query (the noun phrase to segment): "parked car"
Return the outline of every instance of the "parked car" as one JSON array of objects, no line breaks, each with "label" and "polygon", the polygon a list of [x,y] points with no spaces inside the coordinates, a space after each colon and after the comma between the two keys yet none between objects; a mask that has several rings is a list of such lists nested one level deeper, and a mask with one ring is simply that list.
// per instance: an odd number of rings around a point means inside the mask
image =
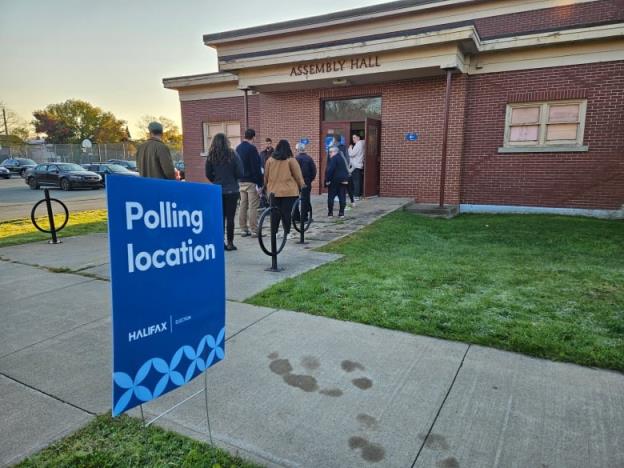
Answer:
[{"label": "parked car", "polygon": [[131,160],[109,159],[111,160],[106,161],[106,163],[115,164],[122,166],[132,171],[138,172],[137,165],[135,161]]},{"label": "parked car", "polygon": [[5,179],[9,179],[11,178],[11,174],[10,170],[3,166],[0,166],[0,177],[4,178]]},{"label": "parked car", "polygon": [[185,180],[185,165],[184,161],[176,161],[174,165],[175,167],[178,171],[180,180]]},{"label": "parked car", "polygon": [[26,175],[25,180],[31,189],[35,190],[42,186],[48,186],[59,187],[65,191],[71,190],[75,188],[87,188],[98,189],[102,187],[102,177],[94,172],[88,171],[80,165],[71,163],[47,163],[37,165],[34,169],[30,169]]},{"label": "parked car", "polygon": [[30,159],[22,158],[8,158],[3,161],[0,166],[4,167],[9,170],[13,174],[19,174],[21,177],[25,177],[26,171],[29,169],[34,168],[37,164],[36,162]]},{"label": "parked car", "polygon": [[89,171],[94,172],[101,176],[102,180],[100,185],[105,186],[106,180],[107,177],[112,175],[131,176],[139,176],[138,173],[127,169],[121,165],[105,163],[100,163],[96,164],[83,164],[82,167]]}]

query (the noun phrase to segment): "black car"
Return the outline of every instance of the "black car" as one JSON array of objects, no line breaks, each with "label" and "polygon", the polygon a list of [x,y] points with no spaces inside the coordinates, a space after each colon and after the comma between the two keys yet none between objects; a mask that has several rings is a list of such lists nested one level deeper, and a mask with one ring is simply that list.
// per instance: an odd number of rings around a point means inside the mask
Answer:
[{"label": "black car", "polygon": [[98,189],[102,187],[102,180],[101,176],[94,172],[88,171],[78,164],[68,163],[47,163],[38,165],[33,169],[29,170],[25,178],[26,182],[31,189],[35,190],[42,186],[48,186],[59,187],[66,191],[76,188],[87,188]]},{"label": "black car", "polygon": [[112,164],[116,164],[124,167],[129,170],[137,172],[138,171],[136,162],[131,160],[109,159],[111,160],[106,161],[106,163]]},{"label": "black car", "polygon": [[116,164],[102,163],[98,163],[96,164],[83,164],[82,167],[89,171],[94,172],[101,176],[102,180],[100,185],[105,186],[106,178],[111,175],[132,176],[138,176],[140,175],[136,172],[131,171],[122,166]]},{"label": "black car", "polygon": [[26,171],[35,167],[37,164],[36,162],[30,159],[22,158],[8,158],[3,161],[0,166],[7,168],[12,174],[18,174],[22,177],[25,177]]},{"label": "black car", "polygon": [[11,178],[11,174],[10,170],[5,167],[0,165],[0,177],[1,177],[5,179],[9,179]]}]

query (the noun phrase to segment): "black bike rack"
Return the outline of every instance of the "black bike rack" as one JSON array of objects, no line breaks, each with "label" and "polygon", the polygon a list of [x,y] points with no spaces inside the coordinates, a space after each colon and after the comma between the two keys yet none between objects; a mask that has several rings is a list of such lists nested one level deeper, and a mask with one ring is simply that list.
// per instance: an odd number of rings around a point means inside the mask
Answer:
[{"label": "black bike rack", "polygon": [[[35,228],[42,232],[51,234],[52,239],[47,243],[52,244],[59,244],[63,242],[57,238],[57,233],[59,232],[67,225],[69,218],[69,212],[67,206],[61,201],[54,198],[50,198],[49,189],[44,189],[45,198],[36,203],[31,211],[31,221]],[[38,207],[42,202],[46,204],[48,219],[50,226],[50,230],[43,229],[42,227],[37,224],[35,214]],[[57,228],[55,225],[54,216],[52,209],[52,202],[58,203],[64,209],[65,218],[61,226]]]},{"label": "black bike rack", "polygon": [[[277,246],[277,230],[274,228],[272,212],[277,209],[274,202],[275,197],[273,193],[271,193],[268,200],[269,206],[264,211],[260,217],[257,230],[258,241],[262,251],[267,255],[271,257],[271,267],[266,269],[265,271],[278,272],[283,271],[283,268],[279,268],[277,262],[277,257],[285,245],[286,237],[283,238],[280,247]],[[270,228],[270,237],[271,241],[270,250],[265,247],[263,239],[264,236],[263,231],[264,221],[268,215],[269,216]]]},{"label": "black bike rack", "polygon": [[[296,231],[300,233],[300,238],[297,244],[302,245],[310,244],[305,241],[305,233],[309,228],[312,221],[312,212],[311,205],[304,210],[302,209],[304,204],[310,199],[310,187],[304,187],[300,196],[293,206],[292,212],[291,214],[292,224]],[[296,221],[296,215],[298,209],[299,215],[299,220],[300,224],[298,228]],[[307,215],[307,222],[304,222],[304,211]],[[304,194],[304,190],[308,192]]]}]

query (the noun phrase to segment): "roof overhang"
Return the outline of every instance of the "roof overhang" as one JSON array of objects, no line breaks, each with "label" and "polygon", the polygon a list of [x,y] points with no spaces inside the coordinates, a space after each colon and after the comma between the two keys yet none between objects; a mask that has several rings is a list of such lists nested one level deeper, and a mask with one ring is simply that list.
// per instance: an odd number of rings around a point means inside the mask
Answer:
[{"label": "roof overhang", "polygon": [[238,76],[234,74],[225,72],[217,72],[215,73],[211,73],[176,77],[164,78],[162,81],[165,88],[178,90],[183,88],[196,87],[228,83],[234,83],[238,81]]},{"label": "roof overhang", "polygon": [[392,2],[317,16],[235,30],[203,35],[204,44],[211,47],[226,43],[300,32],[321,27],[330,27],[357,21],[365,21],[422,11],[469,3],[475,3],[486,0],[401,0]]}]

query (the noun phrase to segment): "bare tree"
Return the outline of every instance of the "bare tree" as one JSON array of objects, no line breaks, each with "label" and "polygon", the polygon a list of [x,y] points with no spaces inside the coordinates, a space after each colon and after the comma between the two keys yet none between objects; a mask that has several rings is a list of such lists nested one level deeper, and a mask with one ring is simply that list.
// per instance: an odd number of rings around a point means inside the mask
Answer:
[{"label": "bare tree", "polygon": [[15,136],[22,140],[26,140],[32,132],[32,127],[26,120],[22,118],[14,111],[5,105],[4,101],[0,101],[0,134],[8,136],[9,135]]}]

